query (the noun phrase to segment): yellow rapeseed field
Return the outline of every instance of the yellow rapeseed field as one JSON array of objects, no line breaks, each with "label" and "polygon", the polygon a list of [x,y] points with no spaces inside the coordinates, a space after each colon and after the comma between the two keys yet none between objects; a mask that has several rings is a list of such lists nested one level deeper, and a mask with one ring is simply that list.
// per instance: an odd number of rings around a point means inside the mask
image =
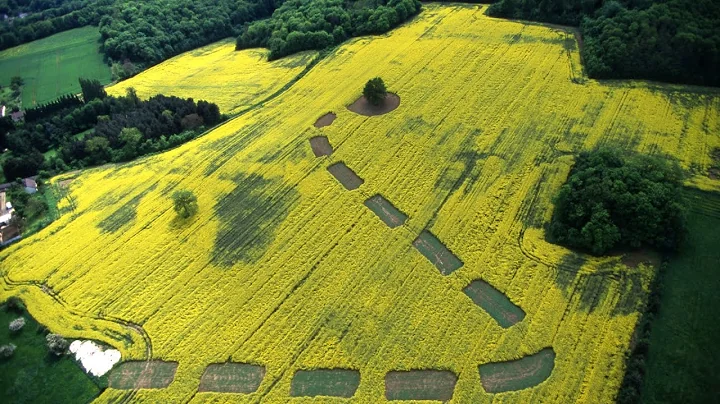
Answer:
[{"label": "yellow rapeseed field", "polygon": [[228,39],[177,56],[145,71],[129,79],[109,87],[106,92],[111,95],[125,95],[127,88],[133,87],[141,98],[147,98],[157,94],[173,95],[178,97],[208,100],[218,104],[222,113],[236,113],[257,103],[277,91],[300,73],[315,56],[317,52],[305,52],[268,63],[267,58],[269,51],[264,49],[252,49],[236,52],[234,40]]},{"label": "yellow rapeseed field", "polygon": [[[394,369],[448,369],[459,376],[452,402],[612,403],[622,379],[625,353],[653,272],[647,267],[627,268],[615,257],[596,260],[545,242],[542,227],[551,215],[551,198],[568,174],[575,152],[606,144],[677,158],[690,175],[687,183],[718,191],[720,183],[707,177],[712,150],[720,146],[720,96],[711,89],[633,82],[599,82],[583,79],[576,43],[564,31],[486,17],[482,7],[428,4],[418,18],[384,36],[357,39],[342,46],[280,96],[177,149],[128,164],[87,170],[71,182],[61,206],[68,213],[43,231],[2,252],[3,297],[21,295],[33,315],[56,332],[105,341],[123,351],[124,360],[152,358],[179,362],[174,382],[166,389],[140,390],[131,399],[143,402],[288,402],[293,373],[300,368],[352,368],[362,373],[354,402],[383,402],[385,374]],[[483,389],[478,371],[479,364],[520,358],[552,346],[556,356],[552,375],[534,388],[490,395]],[[196,393],[205,367],[228,360],[265,365],[267,372],[256,394]],[[524,320],[504,329],[461,291],[476,278],[490,283],[526,312]],[[366,117],[347,111],[368,79],[378,76],[402,99],[399,108],[387,115]],[[465,263],[460,269],[445,277],[411,245],[422,229],[428,229]],[[243,92],[237,105],[222,82],[198,76],[192,96],[222,103],[224,112],[248,103]],[[378,193],[409,217],[404,224],[391,230],[362,203]],[[178,189],[191,189],[198,198],[199,212],[185,223],[177,218],[169,196]],[[325,168],[342,161],[365,181],[358,190],[346,191]],[[336,151],[330,156],[314,158],[307,139],[325,134]],[[162,74],[170,87],[180,86],[189,75],[161,64],[144,75]],[[170,62],[178,68],[186,57],[192,71],[203,70],[200,57],[183,56]],[[338,116],[331,126],[315,129],[314,121],[331,110]],[[106,403],[129,393],[109,388],[97,400]],[[230,87],[245,86],[243,76],[230,80]],[[142,94],[142,74],[132,84]]]}]

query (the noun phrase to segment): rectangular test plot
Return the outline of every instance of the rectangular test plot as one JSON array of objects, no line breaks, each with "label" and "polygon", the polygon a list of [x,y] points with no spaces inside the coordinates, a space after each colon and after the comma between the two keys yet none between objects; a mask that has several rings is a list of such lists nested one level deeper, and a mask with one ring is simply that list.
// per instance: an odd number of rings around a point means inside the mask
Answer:
[{"label": "rectangular test plot", "polygon": [[375,195],[364,202],[365,206],[375,213],[383,222],[391,228],[394,228],[404,224],[407,219],[407,215],[400,211],[381,195]]},{"label": "rectangular test plot", "polygon": [[520,390],[536,386],[546,380],[551,374],[554,368],[555,356],[555,351],[551,348],[546,348],[533,355],[527,356],[517,360],[484,364],[480,365],[479,368],[481,383],[486,392],[491,393],[497,393]]},{"label": "rectangular test plot", "polygon": [[463,262],[456,256],[432,234],[428,230],[423,230],[421,234],[413,241],[413,246],[438,268],[443,275],[448,275],[463,266]]},{"label": "rectangular test plot", "polygon": [[525,317],[525,313],[522,309],[511,302],[507,296],[483,280],[478,279],[470,283],[463,291],[473,302],[484,310],[492,317],[496,320],[501,327],[507,328],[521,321]]},{"label": "rectangular test plot", "polygon": [[241,363],[223,363],[221,364],[212,364],[207,367],[201,378],[200,385],[198,391],[203,392],[207,391],[216,392],[239,393],[251,393],[256,391],[260,385],[265,375],[265,366]]},{"label": "rectangular test plot", "polygon": [[111,372],[108,379],[109,387],[117,389],[143,389],[164,388],[168,386],[174,379],[178,364],[177,362],[154,361],[129,361],[121,363],[115,368]]},{"label": "rectangular test plot", "polygon": [[339,162],[332,165],[327,168],[330,173],[348,190],[353,190],[359,188],[365,181],[342,162]]},{"label": "rectangular test plot", "polygon": [[355,394],[360,382],[360,374],[358,370],[342,369],[317,369],[313,370],[298,370],[294,375],[291,386],[291,396],[297,397],[304,396],[308,397],[323,396],[330,396],[350,398]]},{"label": "rectangular test plot", "polygon": [[409,371],[392,371],[387,374],[385,378],[385,391],[386,399],[391,400],[430,400],[449,401],[452,397],[457,380],[457,376],[452,372],[443,370],[413,370]]},{"label": "rectangular test plot", "polygon": [[316,136],[308,140],[310,141],[311,148],[316,158],[318,157],[330,155],[333,153],[333,149],[327,137],[325,136]]}]

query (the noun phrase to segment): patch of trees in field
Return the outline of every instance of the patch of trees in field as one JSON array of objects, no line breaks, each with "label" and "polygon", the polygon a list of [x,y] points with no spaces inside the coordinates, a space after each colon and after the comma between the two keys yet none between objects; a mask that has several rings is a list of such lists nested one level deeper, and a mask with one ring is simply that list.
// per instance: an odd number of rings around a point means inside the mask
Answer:
[{"label": "patch of trees in field", "polygon": [[370,34],[377,34],[386,32],[420,12],[421,6],[419,0],[372,0],[351,2],[344,0],[286,0],[274,11],[269,19],[261,20],[246,25],[241,35],[237,37],[236,48],[241,49],[256,47],[265,47],[271,49],[270,59],[277,58],[303,50],[320,49],[339,43],[351,37]]},{"label": "patch of trees in field", "polygon": [[[131,88],[124,97],[107,96],[98,81],[86,81],[82,86],[84,102],[78,104],[65,99],[67,106],[63,108],[48,108],[44,106],[33,109],[33,119],[15,127],[9,120],[5,119],[0,127],[7,132],[0,140],[10,151],[10,156],[5,158],[2,166],[6,179],[22,178],[38,174],[41,170],[56,172],[106,163],[127,161],[139,156],[173,147],[193,138],[205,127],[214,126],[223,119],[216,104],[203,101],[158,95],[146,101],[140,100]],[[42,154],[52,150],[58,151],[47,158]],[[64,102],[53,102],[51,106],[62,105]],[[85,136],[76,136],[85,131]]]},{"label": "patch of trees in field", "polygon": [[548,236],[551,241],[598,255],[602,255],[614,250],[626,250],[647,247],[667,251],[678,250],[686,235],[685,214],[681,192],[683,175],[678,163],[660,158],[641,155],[626,154],[614,149],[600,149],[595,151],[583,152],[578,156],[567,180],[556,197],[553,217],[548,229]]},{"label": "patch of trees in field", "polygon": [[581,52],[587,73],[593,78],[635,78],[703,85],[720,86],[720,2],[713,0],[592,0],[578,1],[556,0],[500,0],[491,6],[488,13],[494,16],[580,26],[584,42]]}]

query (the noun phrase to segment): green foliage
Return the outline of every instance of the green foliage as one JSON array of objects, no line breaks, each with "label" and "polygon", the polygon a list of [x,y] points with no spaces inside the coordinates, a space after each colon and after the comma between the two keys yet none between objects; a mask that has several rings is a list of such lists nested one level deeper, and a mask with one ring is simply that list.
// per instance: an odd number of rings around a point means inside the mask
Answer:
[{"label": "green foliage", "polygon": [[363,94],[370,103],[374,105],[379,105],[384,101],[387,94],[387,90],[385,85],[383,81],[380,77],[375,77],[367,82],[363,90]]},{"label": "green foliage", "polygon": [[530,0],[501,0],[491,6],[487,13],[493,16],[541,21],[561,24],[580,25],[584,44],[581,50],[586,70],[592,78],[639,78],[684,83],[720,86],[720,2],[712,0],[608,0],[604,1]]},{"label": "green foliage", "polygon": [[615,249],[636,249],[644,246],[667,250],[675,250],[679,248],[685,235],[685,224],[681,193],[682,173],[678,165],[660,158],[636,155],[623,155],[616,149],[600,149],[589,152],[584,152],[579,155],[566,183],[562,186],[556,198],[553,218],[548,230],[549,240],[574,248],[601,255]]},{"label": "green foliage", "polygon": [[102,83],[96,79],[89,79],[79,78],[79,82],[81,89],[83,97],[84,102],[88,102],[94,99],[101,99],[106,98],[107,94]]},{"label": "green foliage", "polygon": [[[4,140],[11,154],[4,159],[2,166],[7,179],[23,178],[37,174],[42,170],[55,172],[113,162],[128,161],[140,155],[161,151],[176,146],[193,138],[202,131],[203,125],[213,126],[223,119],[217,105],[201,100],[196,102],[190,99],[157,95],[146,101],[140,100],[134,90],[130,88],[126,97],[97,97],[84,103],[76,97],[64,97],[46,105],[33,109],[34,118],[31,125],[26,119],[25,125],[14,126],[0,119],[0,130],[9,130]],[[51,151],[56,153],[42,155]]]},{"label": "green foliage", "polygon": [[13,76],[10,83],[11,87],[16,88],[17,88],[23,85],[24,84],[24,80],[19,76]]},{"label": "green foliage", "polygon": [[236,48],[241,49],[256,47],[268,47],[271,51],[270,59],[277,58],[303,50],[320,49],[342,42],[348,38],[363,35],[384,33],[400,24],[419,12],[422,6],[418,0],[380,0],[351,2],[342,0],[286,0],[272,14],[271,18],[249,23],[237,39]]},{"label": "green foliage", "polygon": [[69,355],[57,356],[48,353],[45,334],[34,332],[41,325],[28,315],[24,315],[27,321],[25,329],[19,333],[11,333],[8,327],[9,322],[17,316],[13,313],[6,310],[0,310],[0,354],[6,355],[13,352],[10,356],[0,359],[0,403],[88,403],[100,394],[102,388],[97,385],[102,380],[92,378],[85,374]]},{"label": "green foliage", "polygon": [[46,335],[46,344],[49,351],[53,354],[57,356],[63,355],[69,346],[69,342],[59,334],[51,334]]},{"label": "green foliage", "polygon": [[188,190],[181,190],[175,192],[172,196],[175,211],[180,217],[186,219],[190,217],[196,213],[198,209],[197,199],[193,192]]}]

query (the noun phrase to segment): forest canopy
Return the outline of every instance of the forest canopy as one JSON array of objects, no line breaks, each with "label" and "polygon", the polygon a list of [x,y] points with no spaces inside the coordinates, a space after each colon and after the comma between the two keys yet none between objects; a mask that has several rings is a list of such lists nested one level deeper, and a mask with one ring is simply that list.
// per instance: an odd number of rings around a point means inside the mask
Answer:
[{"label": "forest canopy", "polygon": [[205,101],[157,95],[145,101],[139,99],[131,88],[125,97],[113,97],[99,93],[91,81],[85,81],[84,93],[98,95],[83,101],[76,96],[64,96],[52,102],[26,111],[26,121],[16,126],[8,119],[0,120],[0,146],[9,148],[10,154],[3,162],[2,168],[7,181],[35,175],[42,170],[53,173],[111,162],[128,161],[139,156],[168,149],[194,138],[206,128],[217,124],[223,119],[216,105]]},{"label": "forest canopy", "polygon": [[556,196],[554,213],[548,231],[550,241],[597,255],[605,254],[613,250],[628,250],[647,247],[663,250],[677,250],[680,246],[686,233],[681,191],[682,183],[682,171],[676,162],[656,157],[623,153],[617,150],[605,148],[593,151],[583,152],[579,155],[570,173],[567,181]]},{"label": "forest canopy", "polygon": [[303,50],[320,49],[342,42],[348,38],[363,35],[384,33],[417,14],[421,8],[419,0],[369,0],[363,1],[331,0],[287,0],[272,14],[271,18],[254,22],[246,26],[242,33],[237,39],[237,49],[265,46],[271,50],[271,58],[277,58]]},{"label": "forest canopy", "polygon": [[303,50],[325,48],[353,36],[386,32],[419,12],[422,5],[416,0],[192,0],[176,0],[169,2],[158,0],[69,0],[65,1],[53,0],[0,0],[0,14],[8,15],[8,19],[0,21],[0,50],[45,37],[62,31],[87,25],[98,25],[102,36],[102,52],[120,67],[113,69],[129,75],[139,70],[135,65],[147,67],[181,53],[227,37],[238,36],[238,49],[261,46],[271,48],[271,57],[276,58]]},{"label": "forest canopy", "polygon": [[492,16],[521,19],[580,26],[583,37],[582,57],[588,75],[595,78],[631,78],[714,86],[720,86],[720,2],[713,0],[588,0],[578,1],[556,0],[501,0],[491,6],[488,12]]}]

